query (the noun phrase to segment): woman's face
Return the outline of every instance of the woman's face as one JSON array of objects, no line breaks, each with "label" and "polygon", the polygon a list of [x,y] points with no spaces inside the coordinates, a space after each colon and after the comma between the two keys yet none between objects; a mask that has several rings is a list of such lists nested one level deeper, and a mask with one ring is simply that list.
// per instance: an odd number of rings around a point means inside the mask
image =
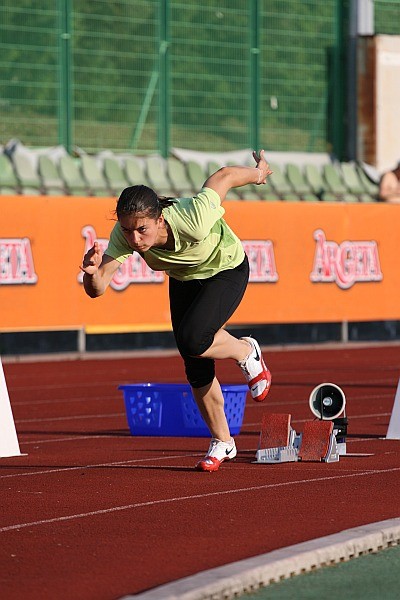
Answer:
[{"label": "woman's face", "polygon": [[163,241],[163,231],[165,235],[164,218],[161,216],[155,220],[145,216],[135,215],[124,215],[119,218],[119,221],[122,232],[130,247],[134,250],[142,253],[147,251],[152,247],[160,245]]}]

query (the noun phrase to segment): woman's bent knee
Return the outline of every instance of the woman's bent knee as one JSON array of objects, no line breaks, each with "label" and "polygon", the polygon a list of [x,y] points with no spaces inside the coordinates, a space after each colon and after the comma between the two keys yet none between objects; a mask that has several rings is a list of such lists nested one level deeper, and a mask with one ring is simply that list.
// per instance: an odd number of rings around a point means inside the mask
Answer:
[{"label": "woman's bent knee", "polygon": [[177,338],[177,346],[182,356],[186,356],[199,357],[212,345],[213,341],[213,336],[208,336],[208,339],[203,338],[193,333],[195,332],[183,333],[179,332]]},{"label": "woman's bent knee", "polygon": [[190,357],[184,357],[186,377],[192,388],[200,388],[211,384],[215,376],[215,362],[211,359],[206,359]]}]

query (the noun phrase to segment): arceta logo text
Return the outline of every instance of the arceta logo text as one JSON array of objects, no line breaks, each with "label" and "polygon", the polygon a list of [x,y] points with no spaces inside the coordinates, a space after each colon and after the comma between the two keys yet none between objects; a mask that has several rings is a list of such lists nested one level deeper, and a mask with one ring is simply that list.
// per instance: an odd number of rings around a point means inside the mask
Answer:
[{"label": "arceta logo text", "polygon": [[345,241],[339,244],[333,241],[327,241],[326,236],[323,230],[319,229],[314,232],[314,238],[316,242],[313,267],[310,277],[311,281],[315,283],[321,283],[334,282],[342,289],[347,289],[359,282],[382,282],[383,276],[380,265],[378,249],[376,241]]},{"label": "arceta logo text", "polygon": [[261,282],[270,283],[274,283],[278,281],[278,274],[275,261],[274,250],[272,241],[268,240],[246,240],[241,243],[248,257],[250,269],[249,283]]},{"label": "arceta logo text", "polygon": [[0,285],[9,284],[36,284],[38,278],[35,271],[30,241],[29,238],[0,238]]}]

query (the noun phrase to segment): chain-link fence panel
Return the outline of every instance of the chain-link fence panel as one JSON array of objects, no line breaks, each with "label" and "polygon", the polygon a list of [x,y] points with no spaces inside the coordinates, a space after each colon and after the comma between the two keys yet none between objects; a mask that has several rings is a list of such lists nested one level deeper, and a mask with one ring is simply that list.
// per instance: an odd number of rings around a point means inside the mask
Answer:
[{"label": "chain-link fence panel", "polygon": [[[71,150],[75,145],[90,153],[106,149],[139,153],[161,152],[165,156],[172,147],[209,151],[223,151],[263,146],[270,150],[324,152],[331,150],[335,131],[344,126],[339,105],[345,92],[344,39],[347,35],[350,0],[204,0],[193,3],[179,0],[45,0],[35,4],[30,0],[3,0],[0,7],[0,96],[1,100],[0,143],[16,137],[29,146],[49,146],[59,143]],[[376,0],[374,4],[376,33],[400,34],[400,1]]]}]

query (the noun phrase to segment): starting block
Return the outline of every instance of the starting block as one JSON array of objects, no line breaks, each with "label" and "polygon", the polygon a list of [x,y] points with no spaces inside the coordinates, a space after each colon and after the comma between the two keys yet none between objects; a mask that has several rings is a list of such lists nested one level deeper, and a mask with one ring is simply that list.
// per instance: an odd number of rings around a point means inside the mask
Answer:
[{"label": "starting block", "polygon": [[336,436],[333,429],[334,425],[332,421],[320,420],[310,421],[305,423],[300,451],[298,456],[299,460],[304,461],[335,462],[339,461],[339,453],[336,441]]},{"label": "starting block", "polygon": [[273,463],[294,462],[298,460],[299,442],[302,436],[297,436],[296,432],[290,426],[291,414],[275,414],[269,413],[263,415],[260,437],[259,448],[256,454],[256,463]]},{"label": "starting block", "polygon": [[[330,463],[339,461],[339,456],[346,456],[346,441],[348,420],[344,413],[346,402],[345,394],[338,385],[331,383],[322,383],[313,389],[309,398],[309,404],[311,411],[317,419],[305,423],[303,433],[297,434],[290,424],[291,414],[263,414],[259,445],[254,462],[268,464],[301,461],[314,461]],[[395,402],[398,412],[395,419],[398,429],[396,433],[400,436],[400,380]]]},{"label": "starting block", "polygon": [[255,463],[268,464],[303,461],[313,461],[330,463],[339,461],[340,454],[345,454],[345,442],[338,443],[336,436],[338,432],[333,421],[317,420],[306,422],[302,434],[297,434],[290,424],[291,414],[273,414],[268,413],[263,415],[260,437],[259,448],[256,453]]}]

